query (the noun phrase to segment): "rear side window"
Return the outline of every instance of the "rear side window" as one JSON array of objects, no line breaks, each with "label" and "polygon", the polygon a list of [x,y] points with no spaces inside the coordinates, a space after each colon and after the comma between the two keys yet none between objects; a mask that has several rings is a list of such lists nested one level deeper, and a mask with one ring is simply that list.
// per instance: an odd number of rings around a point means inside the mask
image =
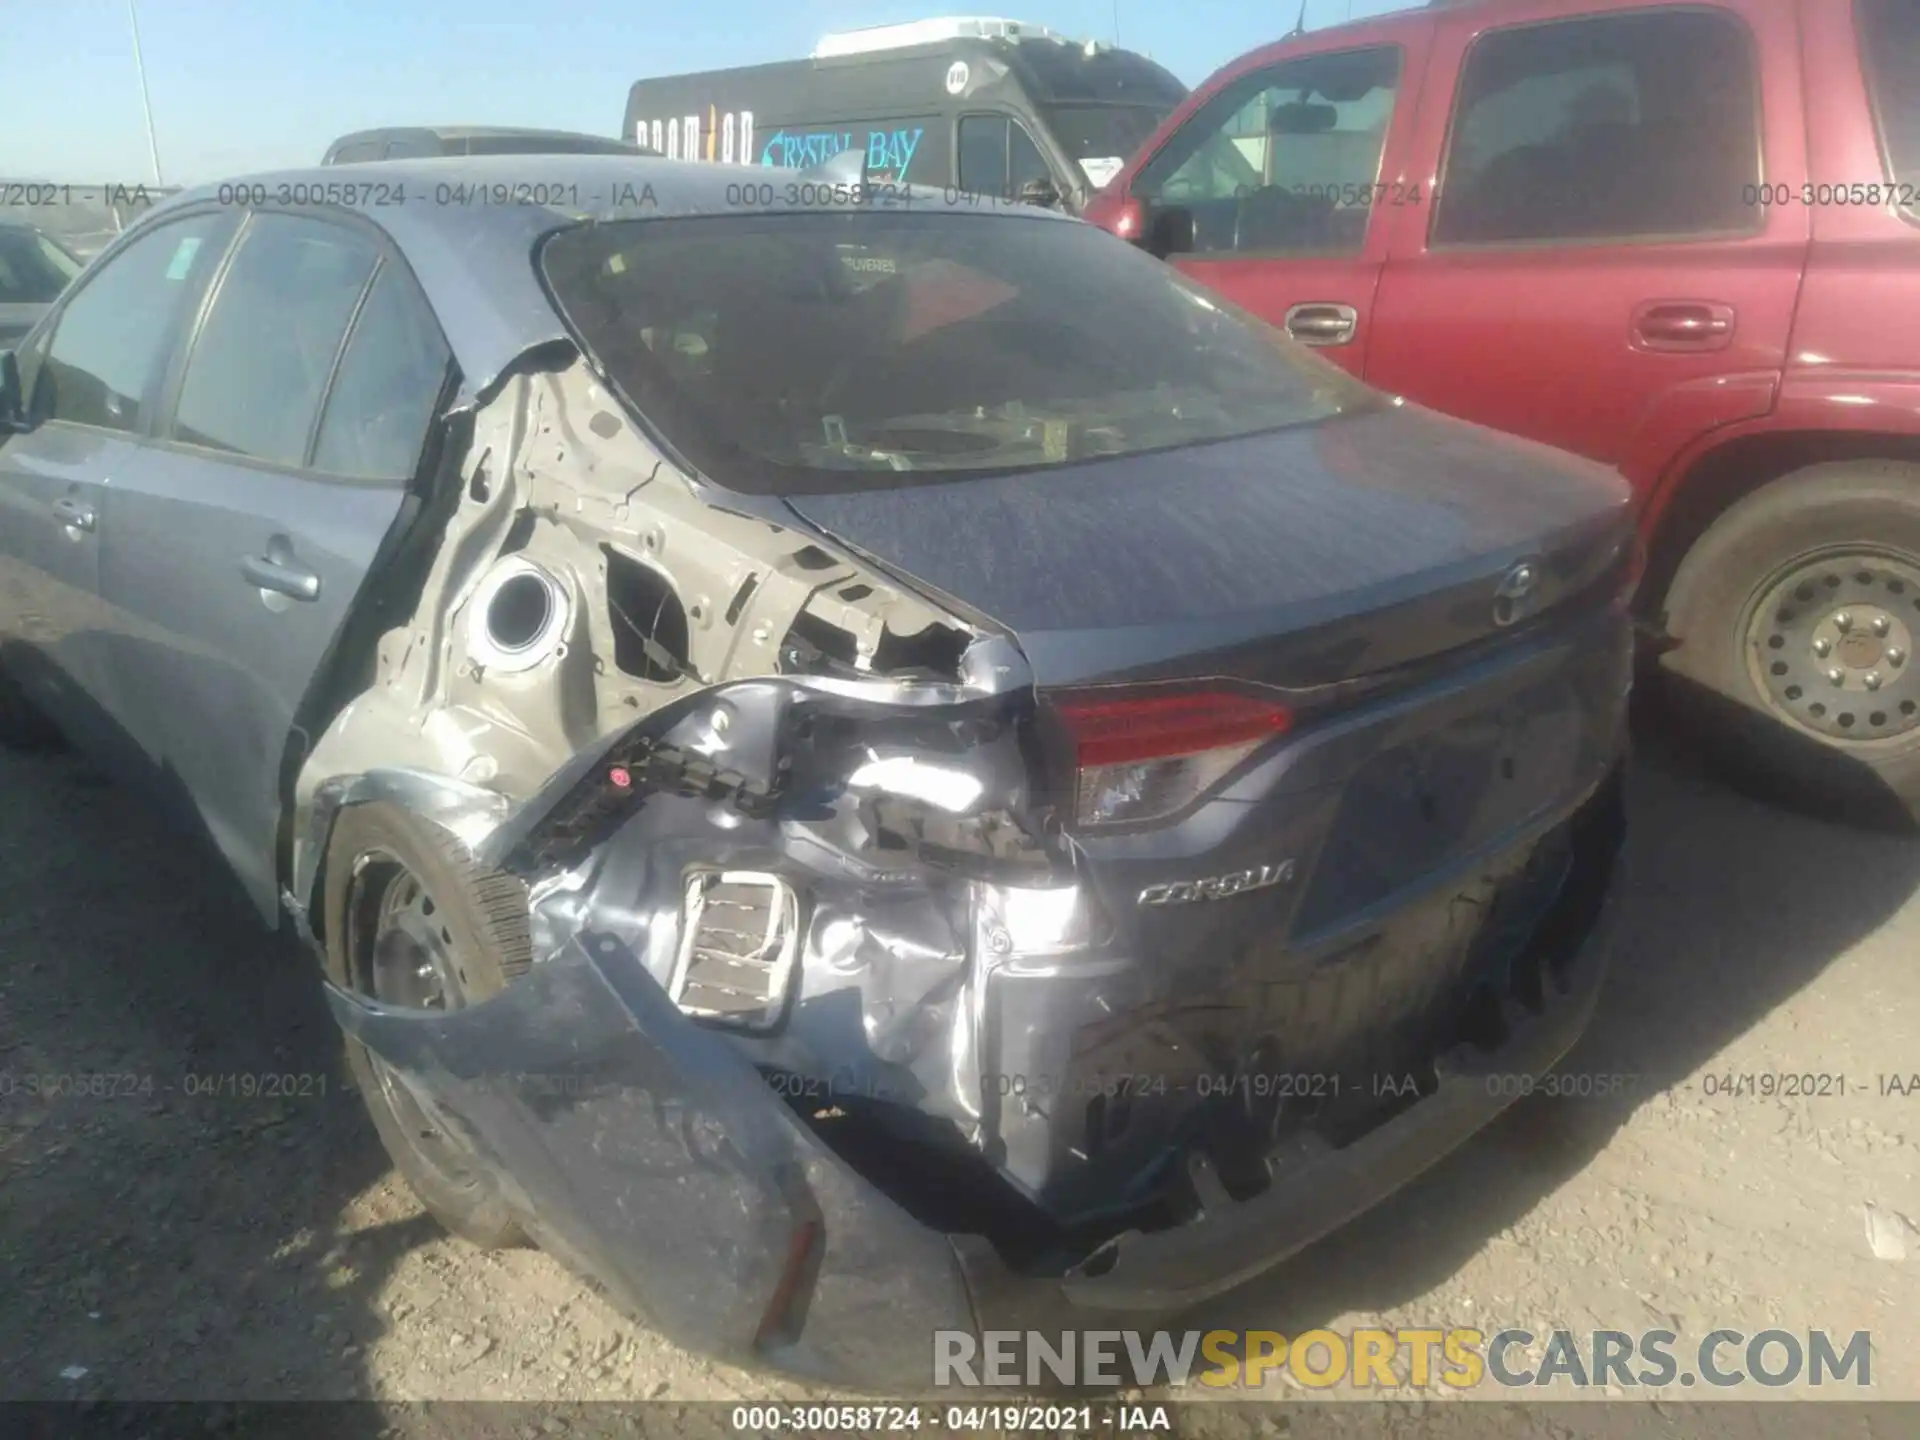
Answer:
[{"label": "rear side window", "polygon": [[197,293],[220,247],[216,241],[228,218],[212,212],[164,224],[139,237],[88,277],[64,308],[34,391],[34,411],[40,417],[132,433],[144,427],[146,406],[186,306]]},{"label": "rear side window", "polygon": [[1189,249],[1197,252],[1354,253],[1362,247],[1400,79],[1401,53],[1395,46],[1301,57],[1238,79],[1202,106],[1144,167],[1132,193],[1156,204],[1185,211],[1194,221]]},{"label": "rear side window", "polygon": [[1859,0],[1857,13],[1860,42],[1870,92],[1891,176],[1900,186],[1899,200],[1909,215],[1920,217],[1920,128],[1920,7],[1911,0]]},{"label": "rear side window", "polygon": [[326,404],[316,440],[312,468],[331,474],[397,482],[410,478],[416,470],[447,370],[449,354],[427,303],[411,279],[397,264],[386,262],[354,326]]},{"label": "rear side window", "polygon": [[1750,34],[1736,18],[1719,11],[1673,9],[1546,23],[1493,32],[1476,41],[1464,66],[1431,236],[1434,245],[1605,240],[1716,234],[1757,229],[1761,151],[1757,66]]},{"label": "rear side window", "polygon": [[293,215],[263,214],[254,219],[224,277],[189,358],[174,418],[174,439],[275,465],[300,466],[344,336],[378,263],[379,253],[371,241],[344,227]]},{"label": "rear side window", "polygon": [[1005,115],[965,115],[958,126],[959,144],[958,188],[964,192],[1017,200],[1029,184],[1052,181],[1051,170],[1025,127]]}]

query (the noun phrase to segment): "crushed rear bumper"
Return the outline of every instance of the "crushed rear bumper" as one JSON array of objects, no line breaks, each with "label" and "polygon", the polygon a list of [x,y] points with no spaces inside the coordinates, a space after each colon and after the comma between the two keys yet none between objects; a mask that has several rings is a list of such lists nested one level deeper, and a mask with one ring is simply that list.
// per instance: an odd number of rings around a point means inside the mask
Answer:
[{"label": "crushed rear bumper", "polygon": [[1510,978],[1498,1044],[1440,1056],[1424,1096],[1343,1147],[1301,1142],[1269,1160],[1270,1185],[1250,1199],[1231,1200],[1202,1157],[1189,1159],[1195,1217],[1169,1229],[1116,1236],[1064,1274],[1016,1274],[983,1239],[931,1229],[832,1151],[727,1038],[694,1024],[671,1003],[638,957],[614,935],[587,931],[488,1004],[446,1014],[393,1011],[335,989],[328,998],[342,1027],[407,1078],[451,1134],[473,1151],[538,1241],[618,1305],[682,1345],[729,1360],[884,1392],[922,1391],[932,1382],[935,1330],[1146,1328],[1273,1266],[1394,1192],[1493,1119],[1521,1089],[1513,1079],[1549,1070],[1578,1038],[1590,1018],[1609,955],[1622,880],[1618,774],[1575,817],[1577,858],[1563,893]]}]

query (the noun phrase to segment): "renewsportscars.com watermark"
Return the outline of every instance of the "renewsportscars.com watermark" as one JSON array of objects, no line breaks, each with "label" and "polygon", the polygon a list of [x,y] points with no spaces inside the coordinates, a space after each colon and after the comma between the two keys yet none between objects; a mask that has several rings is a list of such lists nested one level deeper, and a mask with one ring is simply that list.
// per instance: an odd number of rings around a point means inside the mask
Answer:
[{"label": "renewsportscars.com watermark", "polygon": [[1692,1342],[1671,1331],[1479,1329],[1435,1328],[1312,1330],[1290,1337],[1274,1331],[1212,1331],[934,1332],[934,1386],[944,1388],[1060,1385],[1144,1388],[1157,1385],[1257,1389],[1282,1375],[1307,1388],[1360,1390],[1493,1387],[1524,1390],[1690,1387],[1872,1387],[1872,1333],[1719,1328]]}]

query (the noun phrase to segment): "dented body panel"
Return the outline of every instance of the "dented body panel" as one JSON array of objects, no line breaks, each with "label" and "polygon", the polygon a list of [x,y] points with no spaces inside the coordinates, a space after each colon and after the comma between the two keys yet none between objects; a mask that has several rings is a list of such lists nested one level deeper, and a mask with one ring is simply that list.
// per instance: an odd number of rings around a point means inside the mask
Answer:
[{"label": "dented body panel", "polygon": [[[1083,424],[982,402],[945,431],[910,413],[918,445],[1022,444],[1045,460],[956,475],[849,435],[845,414],[809,418],[797,449],[858,457],[857,481],[784,493],[701,468],[558,311],[537,266],[546,239],[636,218],[723,216],[735,170],[648,159],[549,157],[567,205],[368,206],[439,318],[457,370],[416,483],[360,538],[372,561],[286,731],[275,844],[245,858],[325,960],[356,937],[353,878],[392,857],[343,845],[341,818],[370,805],[403,815],[513,941],[502,985],[468,1006],[381,1003],[329,964],[332,1010],[529,1232],[660,1329],[697,1348],[843,1382],[923,1384],[933,1329],[1076,1324],[1179,1308],[1282,1259],[1416,1175],[1507,1103],[1484,1076],[1549,1066],[1581,1031],[1604,967],[1617,871],[1635,551],[1622,486],[1588,465],[1304,378],[1297,413],[1247,434],[1102,456],[1087,448],[1170,417],[1202,434],[1229,399],[1128,393]],[[1005,303],[950,260],[901,313],[933,332]],[[382,176],[433,193],[514,180],[511,160],[383,165]],[[1168,700],[1257,727],[1140,752],[1135,723],[1166,723]],[[1161,300],[1199,326],[1238,324],[1187,293]],[[1068,220],[1024,213],[1037,236],[1092,233]],[[865,287],[887,272],[866,252],[844,267]],[[722,343],[686,342],[690,374]],[[215,203],[201,190],[157,213]]]}]

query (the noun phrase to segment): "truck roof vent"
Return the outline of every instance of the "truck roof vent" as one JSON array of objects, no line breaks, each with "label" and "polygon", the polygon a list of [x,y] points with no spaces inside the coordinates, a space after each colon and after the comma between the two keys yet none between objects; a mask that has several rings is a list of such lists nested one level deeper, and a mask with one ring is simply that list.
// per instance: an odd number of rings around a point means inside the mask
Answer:
[{"label": "truck roof vent", "polygon": [[799,933],[798,902],[794,890],[776,875],[748,871],[707,872],[690,875],[686,888],[682,938],[669,988],[669,997],[686,1013],[736,1028],[763,1030],[779,1024],[797,956]]},{"label": "truck roof vent", "polygon": [[1042,39],[1078,44],[1045,26],[999,17],[966,16],[937,18],[863,28],[829,34],[815,46],[812,59],[854,55],[961,39]]}]

